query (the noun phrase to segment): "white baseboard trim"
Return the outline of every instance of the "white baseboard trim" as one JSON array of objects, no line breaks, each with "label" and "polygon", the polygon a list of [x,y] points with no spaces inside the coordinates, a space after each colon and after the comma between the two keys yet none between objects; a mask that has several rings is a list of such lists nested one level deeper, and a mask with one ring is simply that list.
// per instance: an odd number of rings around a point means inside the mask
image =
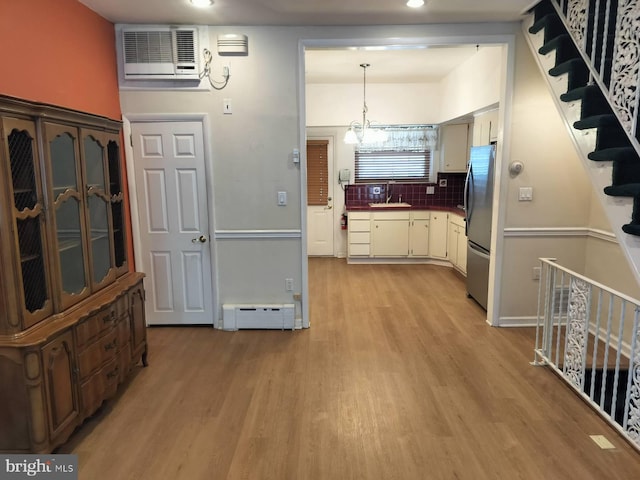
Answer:
[{"label": "white baseboard trim", "polygon": [[537,317],[533,316],[522,316],[520,317],[500,317],[497,324],[493,326],[502,327],[535,327],[537,323]]}]

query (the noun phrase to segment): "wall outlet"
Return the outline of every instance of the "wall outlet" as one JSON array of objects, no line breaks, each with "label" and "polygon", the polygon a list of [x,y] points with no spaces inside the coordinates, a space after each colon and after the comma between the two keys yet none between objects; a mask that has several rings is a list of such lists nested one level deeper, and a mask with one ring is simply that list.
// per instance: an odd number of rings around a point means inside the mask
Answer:
[{"label": "wall outlet", "polygon": [[439,187],[447,187],[447,179],[440,179],[439,182]]},{"label": "wall outlet", "polygon": [[286,291],[293,291],[293,279],[291,278],[286,278],[285,281],[285,287]]},{"label": "wall outlet", "polygon": [[520,187],[519,190],[519,201],[532,201],[533,193],[533,188],[531,187]]}]

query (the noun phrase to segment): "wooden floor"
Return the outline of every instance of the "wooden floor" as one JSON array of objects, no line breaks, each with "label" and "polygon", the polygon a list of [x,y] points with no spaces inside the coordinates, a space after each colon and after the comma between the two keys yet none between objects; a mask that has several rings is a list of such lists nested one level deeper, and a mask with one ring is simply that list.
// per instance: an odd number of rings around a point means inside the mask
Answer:
[{"label": "wooden floor", "polygon": [[[150,366],[137,372],[119,398],[109,402],[57,452],[79,454],[79,478],[88,480],[331,479],[546,479],[640,479],[640,454],[625,442],[547,369],[532,366],[533,330],[491,328],[484,322],[484,311],[465,296],[463,280],[446,267],[419,265],[346,265],[344,260],[310,258],[311,329],[300,331],[252,331],[226,332],[205,328],[149,328]],[[604,434],[617,448],[602,451],[588,435]]]}]

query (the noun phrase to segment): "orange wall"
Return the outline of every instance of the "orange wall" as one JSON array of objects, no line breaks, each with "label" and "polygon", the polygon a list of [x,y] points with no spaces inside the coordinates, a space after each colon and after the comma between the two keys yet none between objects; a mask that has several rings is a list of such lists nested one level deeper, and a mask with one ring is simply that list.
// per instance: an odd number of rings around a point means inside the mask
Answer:
[{"label": "orange wall", "polygon": [[117,79],[114,26],[76,0],[0,0],[0,94],[56,105],[108,117],[117,120],[121,119]]}]

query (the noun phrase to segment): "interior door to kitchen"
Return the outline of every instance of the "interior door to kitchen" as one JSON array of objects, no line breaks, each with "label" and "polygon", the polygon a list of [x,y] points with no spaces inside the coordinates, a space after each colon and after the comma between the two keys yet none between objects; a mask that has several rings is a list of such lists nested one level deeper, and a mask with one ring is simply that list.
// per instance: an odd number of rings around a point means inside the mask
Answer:
[{"label": "interior door to kitchen", "polygon": [[331,154],[331,145],[328,139],[308,139],[307,144],[307,250],[309,256],[334,256],[334,225],[333,202],[333,158]]},{"label": "interior door to kitchen", "polygon": [[136,252],[141,258],[146,280],[146,311],[148,323],[157,325],[180,324],[214,324],[213,299],[211,268],[211,255],[204,147],[203,124],[199,122],[136,122],[131,124],[134,167],[139,224],[141,251]]}]

